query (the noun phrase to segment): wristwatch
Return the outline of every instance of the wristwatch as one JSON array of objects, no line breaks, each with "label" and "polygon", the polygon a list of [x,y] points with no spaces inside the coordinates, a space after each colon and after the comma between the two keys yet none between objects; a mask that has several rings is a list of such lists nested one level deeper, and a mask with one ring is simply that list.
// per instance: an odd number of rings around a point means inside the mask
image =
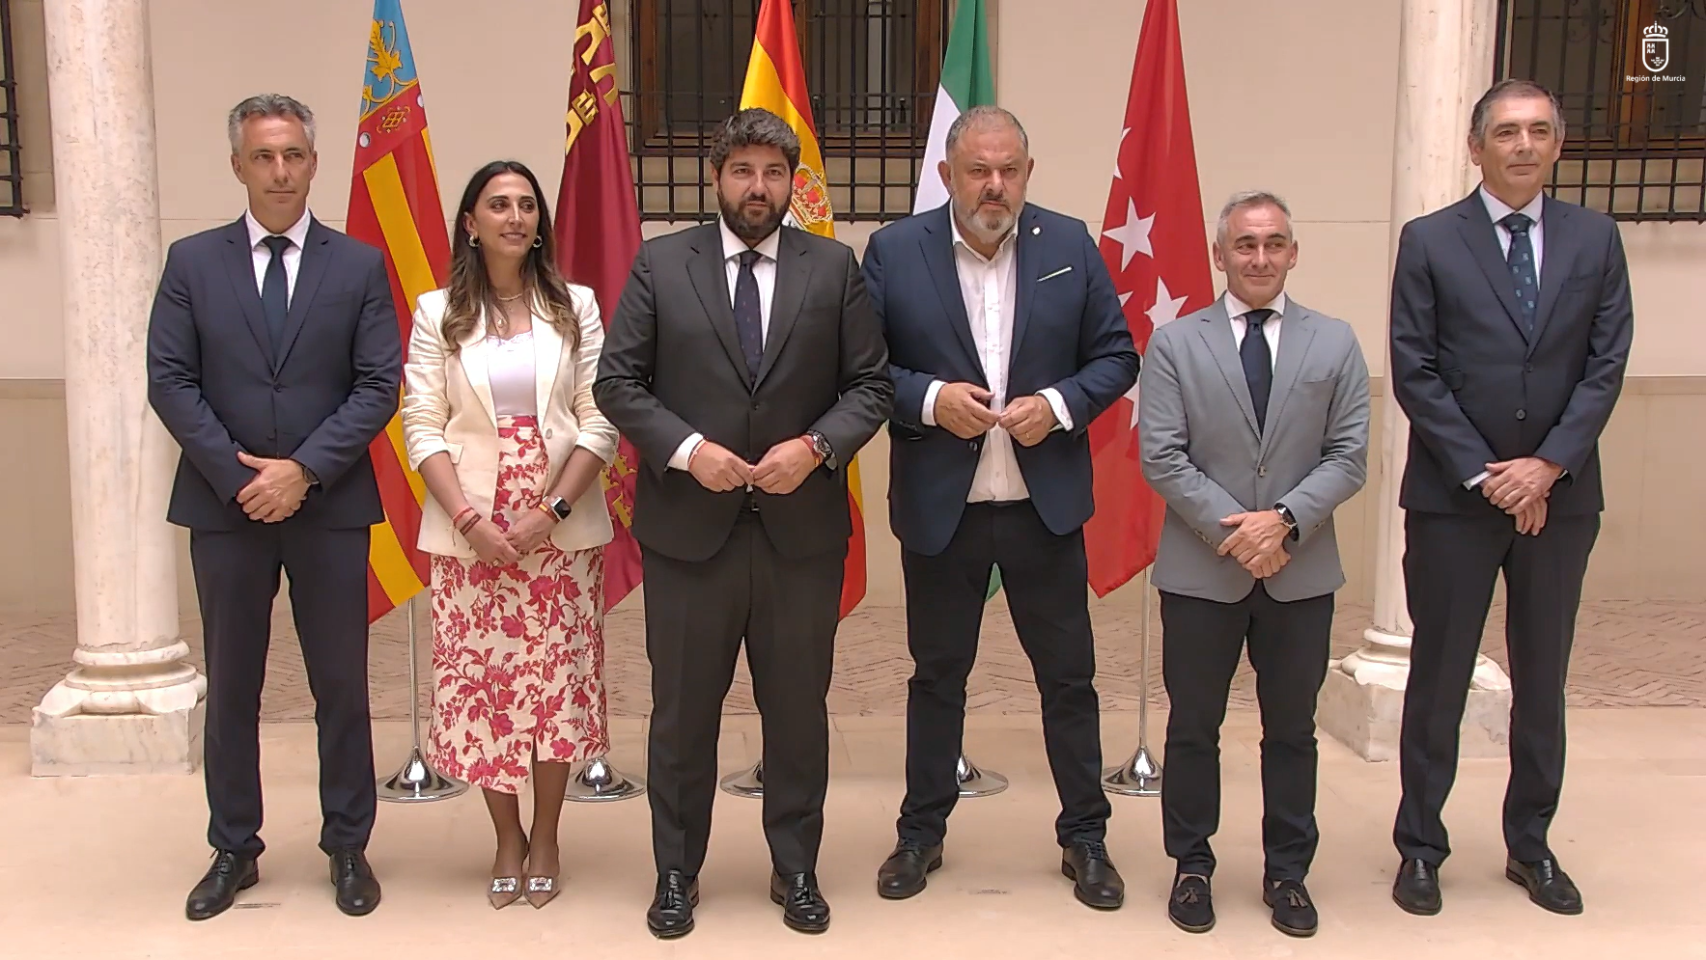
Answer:
[{"label": "wristwatch", "polygon": [[1288,534],[1295,537],[1298,527],[1298,523],[1295,517],[1288,507],[1283,504],[1276,504],[1273,508],[1288,529]]},{"label": "wristwatch", "polygon": [[319,485],[319,479],[307,466],[297,461],[292,461],[297,463],[302,473],[304,480],[311,486],[315,486]]},{"label": "wristwatch", "polygon": [[817,431],[809,431],[804,435],[816,453],[822,464],[832,470],[837,469],[834,451],[826,437]]},{"label": "wristwatch", "polygon": [[545,499],[544,504],[556,517],[559,522],[567,518],[572,511],[572,504],[564,498],[556,496]]}]

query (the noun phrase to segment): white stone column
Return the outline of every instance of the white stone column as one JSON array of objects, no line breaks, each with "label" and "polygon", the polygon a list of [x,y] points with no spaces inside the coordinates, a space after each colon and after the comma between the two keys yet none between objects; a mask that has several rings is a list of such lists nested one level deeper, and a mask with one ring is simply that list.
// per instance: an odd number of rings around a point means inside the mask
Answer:
[{"label": "white stone column", "polygon": [[172,441],[146,403],[145,331],[162,258],[147,0],[47,0],[45,5],[55,180],[63,277],[66,385],[77,627],[74,669],[45,696],[32,715],[32,772],[37,776],[194,771],[200,764],[205,680],[185,659],[189,646],[179,638],[176,561],[172,530],[164,521],[174,454]]},{"label": "white stone column", "polygon": [[[1395,258],[1400,233],[1406,222],[1460,200],[1480,181],[1468,153],[1467,136],[1473,104],[1492,83],[1497,0],[1402,0],[1391,211],[1391,255]],[[1380,413],[1383,423],[1375,585],[1374,626],[1365,633],[1366,646],[1330,665],[1317,715],[1321,729],[1370,760],[1396,760],[1412,630],[1402,569],[1404,511],[1397,505],[1409,440],[1408,421],[1397,403],[1389,375]],[[1461,754],[1467,757],[1505,754],[1511,684],[1496,664],[1482,655],[1478,662],[1463,723]]]}]

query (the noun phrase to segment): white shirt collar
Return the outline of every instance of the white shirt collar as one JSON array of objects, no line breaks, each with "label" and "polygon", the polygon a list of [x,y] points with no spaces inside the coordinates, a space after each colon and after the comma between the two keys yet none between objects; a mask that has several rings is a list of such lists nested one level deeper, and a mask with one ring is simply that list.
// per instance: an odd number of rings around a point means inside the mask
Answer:
[{"label": "white shirt collar", "polygon": [[753,247],[749,247],[747,243],[735,234],[723,219],[719,218],[718,222],[721,236],[725,261],[734,259],[748,249],[754,249],[763,257],[773,262],[778,262],[781,226]]},{"label": "white shirt collar", "polygon": [[[957,218],[950,212],[951,242],[953,246],[964,246],[968,250],[982,259],[982,254],[971,247],[966,241],[958,225]],[[1002,238],[997,245],[996,255],[999,256],[1005,248],[1014,242],[1017,236],[1018,217],[1016,217],[1013,226]]]},{"label": "white shirt collar", "polygon": [[[299,251],[305,249],[306,239],[312,219],[311,211],[306,210],[296,223],[282,234],[288,238]],[[244,217],[252,249],[260,246],[265,237],[273,234],[262,226],[249,210],[245,210]]]},{"label": "white shirt collar", "polygon": [[1511,207],[1491,194],[1482,183],[1477,190],[1488,212],[1490,218],[1496,225],[1505,217],[1514,212],[1520,212],[1527,216],[1536,226],[1540,223],[1544,205],[1544,193],[1539,193],[1519,211]]},{"label": "white shirt collar", "polygon": [[[1225,304],[1229,318],[1236,320],[1254,309],[1261,309],[1246,304],[1228,290],[1225,295]],[[1287,306],[1286,296],[1282,290],[1273,300],[1265,304],[1262,308],[1273,310],[1276,318],[1283,317]]]}]

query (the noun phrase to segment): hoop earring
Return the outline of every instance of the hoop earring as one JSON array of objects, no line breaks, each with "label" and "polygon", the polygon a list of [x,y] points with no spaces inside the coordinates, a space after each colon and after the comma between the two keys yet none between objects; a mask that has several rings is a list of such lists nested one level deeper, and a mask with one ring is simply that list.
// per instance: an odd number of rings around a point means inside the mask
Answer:
[{"label": "hoop earring", "polygon": [[468,237],[467,243],[469,247],[477,249],[480,245],[477,236],[470,234]]},{"label": "hoop earring", "polygon": [[542,235],[536,235],[535,239],[532,244],[532,247],[536,249],[542,247],[543,243],[543,239]]}]

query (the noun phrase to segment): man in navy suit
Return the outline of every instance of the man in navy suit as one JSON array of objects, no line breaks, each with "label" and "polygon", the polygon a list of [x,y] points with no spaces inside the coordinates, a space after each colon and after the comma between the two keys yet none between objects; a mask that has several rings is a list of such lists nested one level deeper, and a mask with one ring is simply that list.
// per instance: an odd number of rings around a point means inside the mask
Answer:
[{"label": "man in navy suit", "polygon": [[273,606],[282,571],[289,575],[295,621],[316,706],[320,758],[321,848],[329,857],[337,905],[348,915],[364,915],[376,907],[381,890],[364,856],[376,808],[367,683],[367,571],[370,527],[384,518],[368,446],[397,412],[402,371],[400,334],[384,258],[378,250],[322,225],[307,210],[307,194],[316,166],[313,113],[290,97],[263,94],[240,103],[228,117],[233,171],[248,190],[248,209],[238,221],[179,240],[170,247],[148,328],[149,403],[183,451],[166,519],[191,531],[191,556],[203,626],[207,674],[205,770],[213,864],[189,896],[185,912],[196,921],[221,913],[258,880],[262,808],[257,729]]},{"label": "man in navy suit", "polygon": [[1024,203],[1032,162],[1018,119],[998,107],[976,107],[952,124],[940,173],[952,197],[948,204],[880,229],[870,240],[862,264],[871,300],[884,324],[896,393],[891,423],[890,520],[902,547],[910,651],[916,665],[908,690],[906,793],[897,827],[899,842],[877,875],[879,894],[895,900],[921,892],[928,872],[940,866],[947,819],[958,797],[956,770],[963,729],[966,679],[973,665],[992,568],[998,566],[1021,644],[1032,662],[1041,696],[1046,750],[1062,805],[1055,832],[1078,900],[1108,910],[1123,903],[1123,884],[1103,845],[1110,807],[1100,786],[1100,734],[1082,526],[1093,513],[1092,469],[1087,430],[1094,419],[1134,385],[1140,363],[1110,277],[1083,222]]}]

